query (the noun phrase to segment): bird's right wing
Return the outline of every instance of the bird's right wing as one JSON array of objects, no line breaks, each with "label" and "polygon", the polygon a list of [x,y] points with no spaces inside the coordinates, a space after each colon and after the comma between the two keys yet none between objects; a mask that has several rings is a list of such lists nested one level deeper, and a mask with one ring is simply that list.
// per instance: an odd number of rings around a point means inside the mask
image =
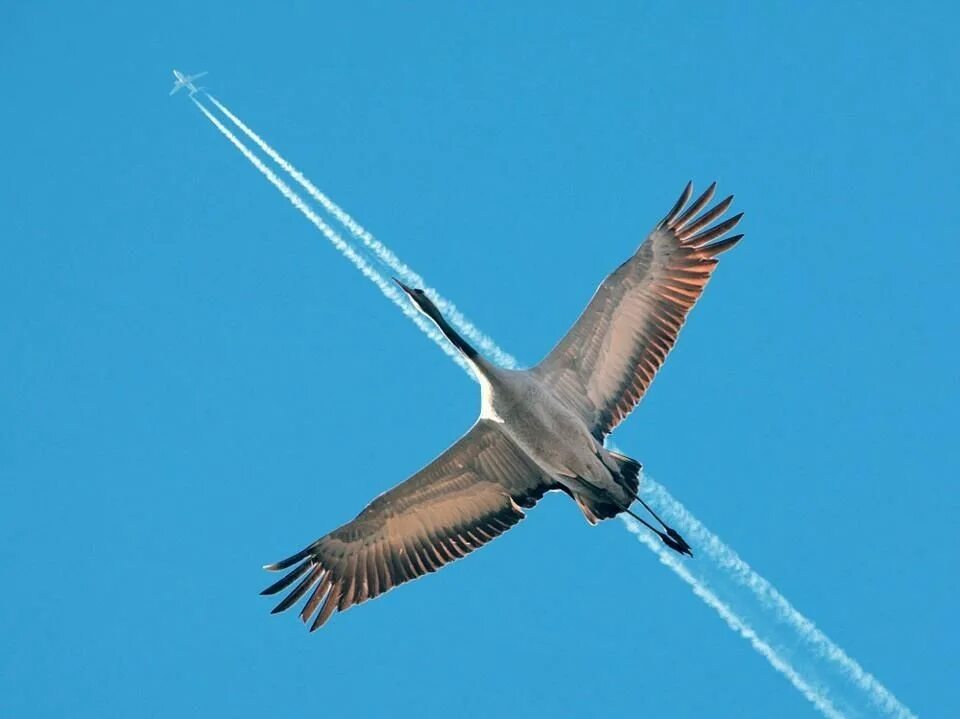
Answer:
[{"label": "bird's right wing", "polygon": [[376,498],[357,518],[323,537],[290,558],[266,567],[270,570],[294,569],[262,594],[274,594],[301,580],[273,611],[283,611],[313,590],[300,615],[305,623],[317,612],[310,631],[324,624],[335,610],[341,611],[379,595],[400,584],[433,571],[465,555],[509,529],[525,516],[522,508],[532,507],[553,484],[493,421],[479,420],[465,435],[429,465],[403,483]]}]

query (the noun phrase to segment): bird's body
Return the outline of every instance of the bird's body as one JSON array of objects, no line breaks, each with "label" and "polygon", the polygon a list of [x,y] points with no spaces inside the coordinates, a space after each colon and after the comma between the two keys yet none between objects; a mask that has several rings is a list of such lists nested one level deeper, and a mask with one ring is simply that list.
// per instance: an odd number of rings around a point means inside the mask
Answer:
[{"label": "bird's body", "polygon": [[716,256],[734,245],[742,236],[722,237],[739,222],[740,214],[711,226],[730,206],[731,196],[707,211],[715,185],[688,206],[692,187],[688,184],[679,200],[632,257],[604,281],[572,329],[540,364],[529,370],[506,370],[490,364],[451,327],[423,291],[401,285],[417,307],[429,317],[469,362],[481,386],[481,414],[474,426],[456,443],[414,476],[376,498],[358,517],[285,560],[265,567],[270,570],[293,569],[263,593],[277,593],[300,581],[273,611],[283,611],[310,592],[300,616],[316,630],[332,615],[460,558],[513,526],[548,491],[561,490],[573,498],[591,524],[627,511],[656,533],[666,545],[681,553],[693,554],[685,541],[644,504],[664,530],[658,529],[629,510],[638,492],[640,463],[604,447],[604,438],[638,403],[672,347],[691,307],[698,299],[717,264]]},{"label": "bird's body", "polygon": [[547,476],[573,494],[588,493],[590,487],[597,487],[614,496],[626,507],[634,500],[612,477],[618,464],[603,445],[591,433],[576,412],[565,404],[540,377],[529,371],[505,370],[485,363],[479,371],[484,377],[481,387],[481,417],[498,423],[502,432],[522,450]]}]

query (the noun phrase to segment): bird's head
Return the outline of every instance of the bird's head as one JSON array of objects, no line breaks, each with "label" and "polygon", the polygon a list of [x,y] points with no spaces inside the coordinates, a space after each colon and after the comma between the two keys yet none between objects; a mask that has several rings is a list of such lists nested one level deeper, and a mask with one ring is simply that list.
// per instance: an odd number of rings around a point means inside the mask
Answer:
[{"label": "bird's head", "polygon": [[409,287],[395,278],[394,279],[398,286],[407,294],[418,310],[432,320],[454,347],[458,350],[469,360],[476,362],[478,357],[477,351],[453,329],[443,317],[438,308],[422,289]]},{"label": "bird's head", "polygon": [[419,288],[412,288],[404,284],[394,277],[394,282],[406,293],[417,308],[423,313],[435,321],[441,320],[441,314],[435,305],[429,298],[423,290]]}]

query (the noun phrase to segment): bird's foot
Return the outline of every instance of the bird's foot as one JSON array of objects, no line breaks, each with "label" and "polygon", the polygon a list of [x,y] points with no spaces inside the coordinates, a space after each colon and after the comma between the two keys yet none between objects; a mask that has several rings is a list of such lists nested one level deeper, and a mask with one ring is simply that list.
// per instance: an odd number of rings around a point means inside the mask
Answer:
[{"label": "bird's foot", "polygon": [[693,553],[690,546],[678,532],[668,526],[665,533],[660,531],[658,534],[664,544],[680,554],[685,554],[692,557]]}]

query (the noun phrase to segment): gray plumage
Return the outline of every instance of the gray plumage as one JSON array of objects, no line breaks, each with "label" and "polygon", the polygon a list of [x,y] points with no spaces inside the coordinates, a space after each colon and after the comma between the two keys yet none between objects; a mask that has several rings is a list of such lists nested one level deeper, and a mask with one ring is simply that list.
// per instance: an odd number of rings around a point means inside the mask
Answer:
[{"label": "gray plumage", "polygon": [[[514,526],[547,491],[560,490],[573,497],[591,524],[627,511],[637,497],[640,463],[603,447],[604,439],[640,401],[676,340],[687,314],[703,291],[717,265],[717,256],[737,243],[743,235],[725,236],[740,220],[741,214],[713,225],[731,205],[731,196],[704,212],[714,195],[715,183],[692,204],[689,183],[674,206],[633,255],[602,283],[576,323],[540,364],[530,370],[512,371],[495,367],[458,335],[422,291],[401,285],[418,308],[432,319],[469,362],[481,384],[481,415],[475,425],[444,453],[409,479],[376,498],[354,519],[287,559],[265,568],[292,571],[262,593],[272,595],[298,583],[273,611],[283,611],[307,595],[300,617],[314,630],[325,623],[333,613],[375,597],[400,584],[433,571],[465,555]],[[684,540],[654,514],[664,532],[637,516],[669,546],[682,553],[692,553]]]}]

